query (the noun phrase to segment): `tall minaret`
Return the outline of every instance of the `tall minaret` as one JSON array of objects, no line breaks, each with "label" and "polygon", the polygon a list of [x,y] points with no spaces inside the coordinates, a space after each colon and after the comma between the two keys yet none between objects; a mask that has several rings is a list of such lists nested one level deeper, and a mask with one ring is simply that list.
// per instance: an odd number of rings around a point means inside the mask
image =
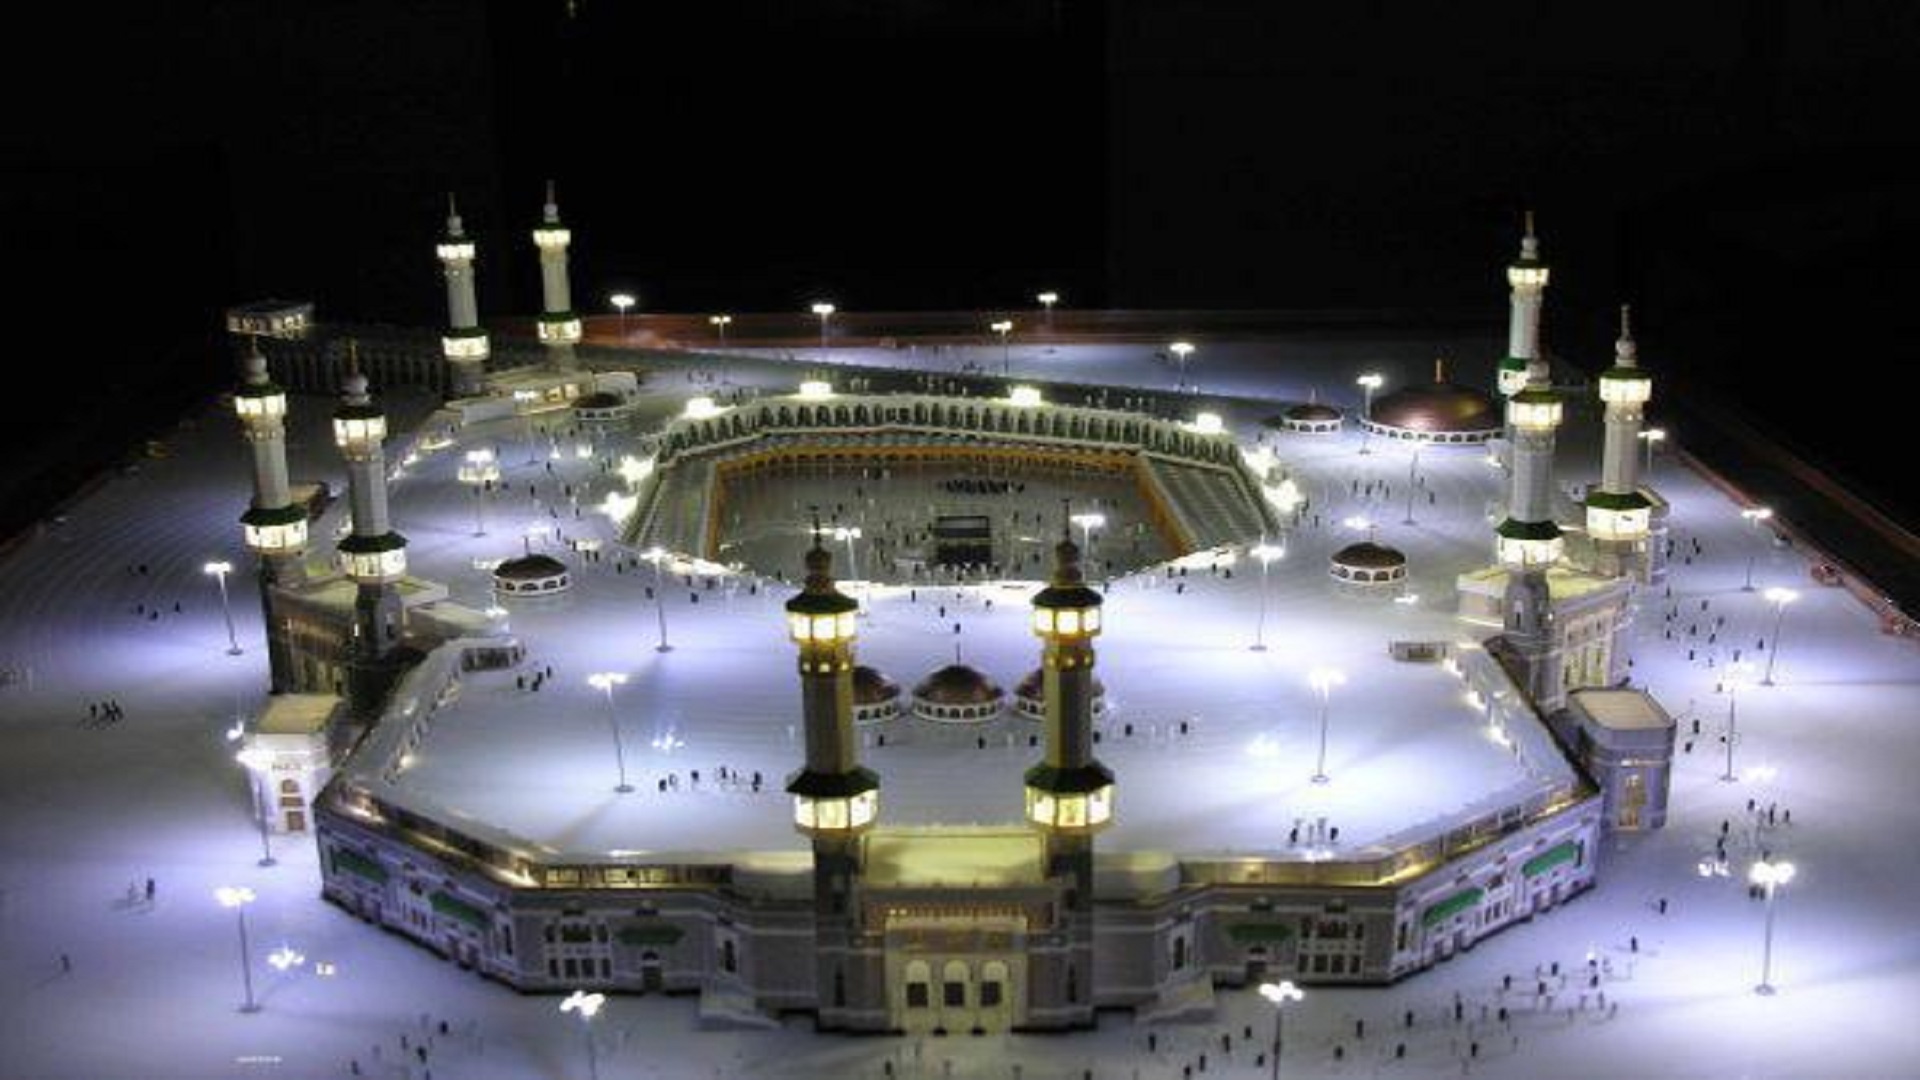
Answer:
[{"label": "tall minaret", "polygon": [[484,391],[484,367],[490,351],[487,333],[479,324],[473,269],[477,246],[465,234],[453,195],[449,192],[449,214],[446,234],[435,248],[447,283],[448,328],[443,337],[443,354],[449,364],[449,397],[477,396]]},{"label": "tall minaret", "polygon": [[816,520],[812,547],[807,553],[804,589],[785,604],[791,640],[798,646],[805,736],[805,765],[789,777],[786,790],[793,795],[796,829],[810,838],[813,850],[816,936],[816,983],[821,1021],[828,1026],[843,1026],[848,1002],[881,1000],[884,996],[884,969],[878,965],[857,963],[851,952],[856,908],[851,899],[861,870],[861,838],[877,819],[879,778],[859,763],[853,720],[853,648],[857,602],[838,590],[831,575],[831,561]]},{"label": "tall minaret", "polygon": [[1042,664],[1045,717],[1045,756],[1024,774],[1026,817],[1045,835],[1049,876],[1064,880],[1068,893],[1061,913],[1067,948],[1063,968],[1050,973],[1030,972],[1029,993],[1033,1007],[1049,1009],[1075,1023],[1093,1022],[1093,838],[1112,822],[1114,774],[1093,755],[1093,640],[1101,631],[1102,596],[1083,581],[1079,550],[1065,525],[1050,584],[1034,595],[1033,628],[1044,644]]},{"label": "tall minaret", "polygon": [[1640,490],[1638,444],[1644,409],[1652,394],[1652,380],[1637,364],[1637,349],[1631,334],[1629,308],[1622,305],[1620,336],[1616,343],[1616,364],[1599,377],[1598,394],[1605,407],[1605,437],[1601,481],[1586,498],[1586,524],[1595,546],[1596,570],[1614,576],[1644,576],[1650,566],[1646,558],[1653,502]]},{"label": "tall minaret", "polygon": [[1526,386],[1510,398],[1507,417],[1513,436],[1508,515],[1496,529],[1499,561],[1508,573],[1504,618],[1505,638],[1525,663],[1528,695],[1545,712],[1557,711],[1565,698],[1561,677],[1561,650],[1553,626],[1547,570],[1563,556],[1563,535],[1553,516],[1553,462],[1557,428],[1562,419],[1562,399],[1550,388],[1543,370],[1536,370]]},{"label": "tall minaret", "polygon": [[274,611],[273,587],[297,585],[304,577],[304,558],[308,542],[308,520],[306,508],[293,503],[288,475],[284,421],[288,401],[283,390],[271,382],[256,340],[250,339],[251,349],[245,363],[245,379],[234,395],[235,409],[253,453],[253,495],[249,508],[241,518],[246,545],[258,557],[259,583],[268,650],[271,687],[276,694],[298,689],[290,642]]},{"label": "tall minaret", "polygon": [[334,435],[347,464],[352,533],[337,545],[343,572],[357,584],[356,610],[347,695],[354,714],[364,717],[376,714],[396,672],[392,659],[402,629],[403,611],[396,583],[406,574],[406,539],[392,530],[389,520],[383,441],[386,434],[386,417],[369,396],[367,381],[355,365],[344,382],[342,403],[333,414]]},{"label": "tall minaret", "polygon": [[1545,290],[1549,281],[1549,268],[1539,257],[1539,242],[1535,232],[1533,211],[1525,213],[1525,230],[1518,259],[1507,268],[1507,279],[1510,286],[1510,325],[1508,353],[1499,366],[1498,389],[1503,396],[1510,398],[1522,390],[1538,370],[1550,382],[1540,350],[1540,322]]},{"label": "tall minaret", "polygon": [[553,370],[563,372],[575,370],[573,346],[581,339],[581,322],[572,309],[568,271],[568,252],[571,231],[561,223],[553,182],[548,180],[541,224],[533,230],[533,239],[539,251],[543,291],[543,311],[538,323],[539,340],[549,348],[549,364]]}]

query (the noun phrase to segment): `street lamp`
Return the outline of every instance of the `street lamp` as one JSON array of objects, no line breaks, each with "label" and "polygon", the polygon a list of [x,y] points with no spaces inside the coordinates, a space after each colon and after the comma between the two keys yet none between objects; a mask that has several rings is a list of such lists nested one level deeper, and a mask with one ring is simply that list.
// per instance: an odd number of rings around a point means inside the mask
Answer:
[{"label": "street lamp", "polygon": [[828,344],[829,324],[830,317],[837,311],[835,305],[829,302],[816,302],[811,305],[811,310],[820,320],[820,337],[823,363],[829,358]]},{"label": "street lamp", "polygon": [[237,656],[242,654],[243,650],[238,644],[231,612],[227,582],[227,576],[232,570],[232,563],[225,561],[209,561],[203,568],[204,572],[216,578],[221,599],[223,616],[229,640],[228,656]]},{"label": "street lamp", "polygon": [[668,643],[666,618],[664,607],[664,589],[662,565],[668,555],[663,548],[656,546],[647,550],[643,555],[654,567],[654,584],[659,638],[656,651],[662,653],[672,651],[672,646]]},{"label": "street lamp", "polygon": [[1104,513],[1092,512],[1086,512],[1070,515],[1070,521],[1082,529],[1083,537],[1082,548],[1091,553],[1090,535],[1093,529],[1104,527],[1106,520]]},{"label": "street lamp", "polygon": [[631,793],[634,789],[628,781],[624,759],[623,743],[614,702],[614,688],[627,682],[628,676],[617,672],[604,672],[590,675],[587,680],[590,686],[603,692],[606,698],[609,725],[613,736],[619,780],[615,791],[622,794]]},{"label": "street lamp", "polygon": [[1728,783],[1737,782],[1738,778],[1734,770],[1734,749],[1738,740],[1737,721],[1737,692],[1749,666],[1744,663],[1732,663],[1727,666],[1722,678],[1728,697],[1728,709],[1725,732],[1723,738],[1725,746],[1725,767],[1720,780]]},{"label": "street lamp", "polygon": [[1260,587],[1259,610],[1256,632],[1256,641],[1251,647],[1251,651],[1261,652],[1266,651],[1267,647],[1264,641],[1264,628],[1267,616],[1269,569],[1272,559],[1284,556],[1285,551],[1284,547],[1269,545],[1263,537],[1259,543],[1250,549],[1249,553],[1259,560],[1262,572]]},{"label": "street lamp", "polygon": [[1271,1075],[1272,1080],[1279,1079],[1282,1045],[1282,1016],[1286,1003],[1302,1001],[1305,993],[1290,980],[1276,983],[1264,983],[1259,988],[1260,995],[1274,1007],[1275,1022],[1271,1056],[1272,1060]]},{"label": "street lamp", "polygon": [[1326,771],[1326,755],[1328,736],[1328,718],[1331,690],[1345,681],[1344,675],[1336,669],[1320,668],[1310,674],[1310,683],[1319,696],[1321,700],[1319,749],[1315,774],[1311,778],[1314,784],[1326,784],[1330,779]]},{"label": "street lamp", "polygon": [[1370,433],[1369,425],[1371,418],[1371,403],[1374,392],[1383,385],[1384,379],[1379,373],[1364,373],[1356,379],[1356,384],[1363,388],[1363,407],[1361,413],[1361,425],[1363,436],[1362,445],[1359,452],[1364,455],[1370,452],[1368,445]]},{"label": "street lamp", "polygon": [[1666,431],[1661,428],[1650,428],[1639,433],[1638,437],[1646,443],[1646,454],[1645,473],[1650,478],[1652,474],[1655,445],[1665,440],[1668,436]]},{"label": "street lamp", "polygon": [[458,471],[458,478],[472,487],[475,499],[474,509],[475,537],[485,537],[485,495],[488,488],[500,479],[500,472],[493,449],[483,447],[467,451],[462,465]]},{"label": "street lamp", "polygon": [[[1761,523],[1771,519],[1775,512],[1770,508],[1762,506],[1743,509],[1739,513],[1756,531]],[[1758,553],[1750,553],[1746,565],[1746,577],[1741,591],[1754,592],[1753,573]]]},{"label": "street lamp", "polygon": [[627,312],[638,300],[631,294],[622,292],[613,294],[609,297],[610,302],[617,310],[619,314],[619,332],[623,342],[626,336],[627,322]]},{"label": "street lamp", "polygon": [[[862,530],[856,526],[835,526],[830,531],[831,538],[845,542],[847,551],[849,580],[862,580],[857,569],[856,555],[854,541],[862,537]],[[863,598],[867,589],[862,588]]]},{"label": "street lamp", "polygon": [[1775,897],[1778,887],[1790,883],[1795,875],[1795,867],[1793,863],[1764,860],[1754,864],[1750,870],[1749,881],[1764,888],[1766,911],[1761,982],[1754,988],[1756,993],[1770,996],[1776,992],[1770,980],[1775,909]]},{"label": "street lamp", "polygon": [[1052,311],[1055,304],[1059,301],[1060,297],[1056,291],[1047,291],[1037,294],[1036,299],[1044,308],[1044,329],[1046,333],[1051,334],[1053,330]]},{"label": "street lamp", "polygon": [[1797,591],[1783,587],[1768,588],[1762,596],[1775,606],[1775,620],[1769,643],[1768,658],[1762,685],[1769,686],[1775,685],[1773,676],[1776,657],[1783,625],[1784,613],[1787,606],[1798,599],[1799,595]]},{"label": "street lamp", "polygon": [[1420,441],[1415,441],[1412,446],[1412,450],[1407,487],[1407,499],[1406,514],[1403,525],[1412,526],[1417,524],[1414,515],[1414,498],[1417,476],[1417,469],[1421,445]]},{"label": "street lamp", "polygon": [[606,998],[604,994],[575,990],[558,1006],[561,1013],[575,1012],[579,1015],[588,1057],[590,1080],[598,1080],[597,1061],[597,1051],[592,1037],[591,1022],[605,1004]]},{"label": "street lamp", "polygon": [[730,315],[722,314],[708,316],[708,323],[716,329],[719,341],[719,349],[724,351],[726,347],[726,338],[727,328],[733,320]]},{"label": "street lamp", "polygon": [[256,899],[254,891],[245,887],[221,886],[215,890],[216,900],[224,907],[233,909],[237,916],[241,967],[245,997],[244,1003],[239,1010],[244,1013],[256,1013],[262,1008],[255,998],[251,973],[250,955],[245,908]]},{"label": "street lamp", "polygon": [[1003,348],[1003,376],[1010,377],[1010,334],[1014,327],[1014,323],[1010,320],[1000,320],[990,324],[989,329],[1000,335]]},{"label": "street lamp", "polygon": [[1170,344],[1169,349],[1176,358],[1179,374],[1179,384],[1176,390],[1185,390],[1187,386],[1187,358],[1196,348],[1192,343],[1185,341],[1176,341]]},{"label": "street lamp", "polygon": [[262,747],[253,745],[236,753],[236,760],[248,770],[255,787],[256,796],[257,820],[263,853],[256,864],[264,869],[278,865],[271,849],[268,812],[273,803],[274,793],[270,777],[273,754]]}]

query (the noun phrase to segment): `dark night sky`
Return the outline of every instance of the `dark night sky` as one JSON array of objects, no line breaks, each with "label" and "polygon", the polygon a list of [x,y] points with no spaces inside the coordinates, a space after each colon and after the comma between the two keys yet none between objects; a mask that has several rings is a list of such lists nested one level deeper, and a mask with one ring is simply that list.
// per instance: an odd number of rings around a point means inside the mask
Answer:
[{"label": "dark night sky", "polygon": [[[944,0],[654,3],[508,3],[234,0],[162,5],[130,14],[48,4],[9,37],[41,46],[0,75],[12,115],[0,141],[0,252],[32,281],[15,299],[14,374],[44,381],[56,404],[35,410],[0,496],[13,504],[70,476],[23,488],[37,465],[83,446],[117,448],[229,378],[228,360],[202,342],[223,304],[271,294],[314,297],[325,316],[435,321],[443,301],[430,247],[450,187],[486,245],[481,304],[491,312],[532,310],[538,290],[526,232],[550,173],[576,232],[576,292],[584,298],[631,286],[655,310],[789,309],[824,293],[851,309],[1001,307],[1055,285],[1076,305],[1421,309],[1505,316],[1504,265],[1521,207],[1537,207],[1556,276],[1546,324],[1550,344],[1578,361],[1605,358],[1614,303],[1638,305],[1646,361],[1701,375],[1892,504],[1911,489],[1853,428],[1905,365],[1920,326],[1915,153],[1920,10],[1902,4],[1276,4],[1262,0]],[[63,391],[105,386],[111,407]]]}]

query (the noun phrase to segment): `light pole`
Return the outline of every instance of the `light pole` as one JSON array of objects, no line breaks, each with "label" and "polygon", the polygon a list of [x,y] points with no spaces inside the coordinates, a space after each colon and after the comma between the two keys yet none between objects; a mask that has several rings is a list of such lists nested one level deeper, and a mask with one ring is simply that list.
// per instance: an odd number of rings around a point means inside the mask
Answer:
[{"label": "light pole", "polygon": [[500,479],[500,472],[493,449],[483,447],[467,451],[458,478],[472,487],[475,498],[474,513],[475,529],[473,534],[476,538],[485,536],[485,495],[487,488]]},{"label": "light pole", "polygon": [[627,325],[627,312],[638,300],[631,294],[622,292],[613,294],[609,297],[610,302],[617,310],[619,314],[619,333],[623,343],[626,337]]},{"label": "light pole", "polygon": [[1407,501],[1406,514],[1403,525],[1412,526],[1417,524],[1414,515],[1414,498],[1417,476],[1417,468],[1421,445],[1417,440],[1413,445],[1407,487]]},{"label": "light pole", "polygon": [[1282,1048],[1282,1020],[1285,1004],[1303,1000],[1305,994],[1291,980],[1262,984],[1259,988],[1260,995],[1274,1006],[1275,1021],[1271,1055],[1271,1080],[1279,1080]]},{"label": "light pole", "polygon": [[559,1009],[562,1013],[575,1012],[579,1015],[588,1058],[590,1080],[598,1080],[597,1053],[592,1034],[591,1023],[606,1001],[604,994],[575,990],[560,1004]]},{"label": "light pole", "polygon": [[[1742,509],[1739,514],[1757,532],[1761,523],[1771,519],[1775,512],[1770,508],[1761,506]],[[1758,553],[1749,553],[1746,565],[1746,573],[1742,591],[1751,592],[1755,590],[1753,582],[1753,572]]]},{"label": "light pole", "polygon": [[1321,700],[1319,749],[1315,774],[1311,778],[1314,784],[1327,784],[1330,778],[1326,771],[1326,756],[1328,737],[1328,719],[1331,691],[1333,687],[1343,684],[1346,679],[1341,672],[1328,668],[1319,668],[1310,673],[1310,683],[1318,694]]},{"label": "light pole", "polygon": [[1259,612],[1256,628],[1256,639],[1250,651],[1264,652],[1267,648],[1264,638],[1264,629],[1267,616],[1269,569],[1272,559],[1284,556],[1285,548],[1269,545],[1263,536],[1261,541],[1248,552],[1259,560],[1262,572],[1260,587]]},{"label": "light pole", "polygon": [[524,429],[528,447],[528,458],[526,464],[531,465],[536,464],[538,460],[534,435],[533,411],[541,396],[539,392],[531,389],[520,389],[513,392],[513,399],[524,420]]},{"label": "light pole", "polygon": [[726,340],[727,328],[733,320],[731,316],[726,314],[709,315],[708,323],[715,328],[718,335],[719,349],[724,352],[726,346]]},{"label": "light pole", "polygon": [[262,1008],[254,996],[247,925],[245,912],[246,906],[255,900],[255,894],[250,888],[223,886],[215,890],[216,899],[224,907],[234,910],[237,916],[241,968],[245,998],[239,1011],[246,1013],[256,1013]]},{"label": "light pole", "polygon": [[1170,344],[1169,349],[1175,356],[1179,374],[1179,383],[1176,391],[1183,391],[1187,389],[1187,357],[1197,349],[1192,343],[1185,341],[1176,341]]},{"label": "light pole", "polygon": [[1003,349],[1003,377],[1010,377],[1010,334],[1014,327],[1014,323],[1010,320],[1000,320],[990,324],[989,329],[999,335]]},{"label": "light pole", "polygon": [[1723,676],[1723,680],[1729,700],[1726,727],[1723,740],[1725,744],[1725,767],[1720,780],[1728,783],[1737,782],[1738,778],[1734,770],[1734,748],[1738,740],[1737,721],[1737,693],[1747,665],[1743,663],[1728,664]]},{"label": "light pole", "polygon": [[613,737],[619,781],[614,791],[622,794],[631,793],[634,789],[628,781],[625,765],[623,743],[614,702],[614,688],[627,683],[628,675],[616,672],[605,672],[589,675],[588,682],[590,686],[603,692],[606,699],[609,724]]},{"label": "light pole", "polygon": [[1659,428],[1650,428],[1639,433],[1638,437],[1646,443],[1645,475],[1651,479],[1653,467],[1655,445],[1663,441],[1668,437],[1666,430]]},{"label": "light pole", "polygon": [[1383,376],[1376,373],[1364,373],[1356,379],[1356,384],[1363,388],[1363,406],[1360,419],[1363,436],[1362,445],[1359,452],[1364,455],[1370,452],[1369,448],[1371,405],[1373,394],[1384,382]]},{"label": "light pole", "polygon": [[1769,996],[1775,993],[1775,988],[1770,981],[1776,893],[1778,887],[1789,883],[1795,875],[1795,865],[1788,862],[1776,862],[1763,860],[1754,864],[1750,869],[1749,880],[1764,889],[1766,910],[1761,981],[1755,988],[1756,993]]},{"label": "light pole", "polygon": [[653,565],[655,594],[659,639],[655,651],[662,653],[673,651],[667,637],[667,625],[664,607],[664,589],[662,565],[666,558],[667,552],[656,545],[644,553],[644,557]]},{"label": "light pole", "polygon": [[255,789],[257,810],[256,814],[263,854],[256,864],[264,869],[278,865],[271,849],[268,814],[274,795],[270,780],[272,754],[259,746],[245,748],[236,755],[236,760],[248,770]]},{"label": "light pole", "polygon": [[243,650],[238,643],[231,612],[227,582],[227,576],[232,570],[231,562],[224,561],[210,561],[203,568],[204,572],[216,578],[221,600],[224,621],[229,640],[228,656],[237,656],[242,654]]},{"label": "light pole", "polygon": [[1783,626],[1784,612],[1787,606],[1798,599],[1799,593],[1792,589],[1781,587],[1768,588],[1762,596],[1775,606],[1775,617],[1773,629],[1769,642],[1768,658],[1762,683],[1766,686],[1774,686],[1774,666]]},{"label": "light pole", "polygon": [[1081,528],[1083,536],[1082,548],[1091,560],[1091,533],[1094,529],[1103,527],[1106,523],[1106,516],[1096,511],[1070,515],[1070,521]]},{"label": "light pole", "polygon": [[830,533],[833,539],[840,540],[846,544],[849,580],[862,580],[863,584],[861,602],[865,603],[867,589],[858,572],[854,542],[863,536],[862,530],[856,526],[835,526]]},{"label": "light pole", "polygon": [[820,320],[820,338],[823,364],[829,359],[829,348],[828,344],[829,330],[829,320],[836,310],[835,305],[829,302],[816,302],[811,305],[811,310]]},{"label": "light pole", "polygon": [[1036,299],[1043,307],[1044,313],[1044,331],[1050,335],[1053,331],[1052,311],[1055,304],[1059,301],[1060,297],[1058,293],[1050,290],[1037,294]]}]

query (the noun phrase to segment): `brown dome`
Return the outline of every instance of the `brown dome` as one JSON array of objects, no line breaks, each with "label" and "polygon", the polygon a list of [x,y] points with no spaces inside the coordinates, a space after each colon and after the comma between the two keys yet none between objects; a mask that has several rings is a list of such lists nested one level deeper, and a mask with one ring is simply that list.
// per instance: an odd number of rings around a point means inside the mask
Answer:
[{"label": "brown dome", "polygon": [[529,554],[503,561],[495,569],[494,576],[499,579],[517,581],[546,579],[566,574],[567,566],[558,560],[543,554]]},{"label": "brown dome", "polygon": [[1331,557],[1335,564],[1358,569],[1391,569],[1406,566],[1406,556],[1396,549],[1369,541],[1361,541],[1341,549]]},{"label": "brown dome", "polygon": [[[1015,690],[1016,696],[1034,701],[1043,701],[1044,674],[1043,669],[1036,668],[1020,681]],[[1092,690],[1095,697],[1104,696],[1105,686],[1097,676],[1092,679]]]},{"label": "brown dome", "polygon": [[881,704],[897,698],[900,692],[898,685],[874,668],[866,665],[856,665],[853,669],[853,700],[856,707]]},{"label": "brown dome", "polygon": [[1370,419],[1382,427],[1425,433],[1496,433],[1503,427],[1499,408],[1484,392],[1444,381],[1425,385],[1404,387],[1375,400]]},{"label": "brown dome", "polygon": [[914,698],[931,704],[961,706],[995,704],[1003,698],[1004,691],[978,670],[966,665],[956,663],[942,668],[925,678],[914,690]]},{"label": "brown dome", "polygon": [[1310,402],[1295,405],[1285,410],[1283,415],[1286,419],[1301,422],[1339,421],[1343,414],[1336,408],[1319,402]]}]

